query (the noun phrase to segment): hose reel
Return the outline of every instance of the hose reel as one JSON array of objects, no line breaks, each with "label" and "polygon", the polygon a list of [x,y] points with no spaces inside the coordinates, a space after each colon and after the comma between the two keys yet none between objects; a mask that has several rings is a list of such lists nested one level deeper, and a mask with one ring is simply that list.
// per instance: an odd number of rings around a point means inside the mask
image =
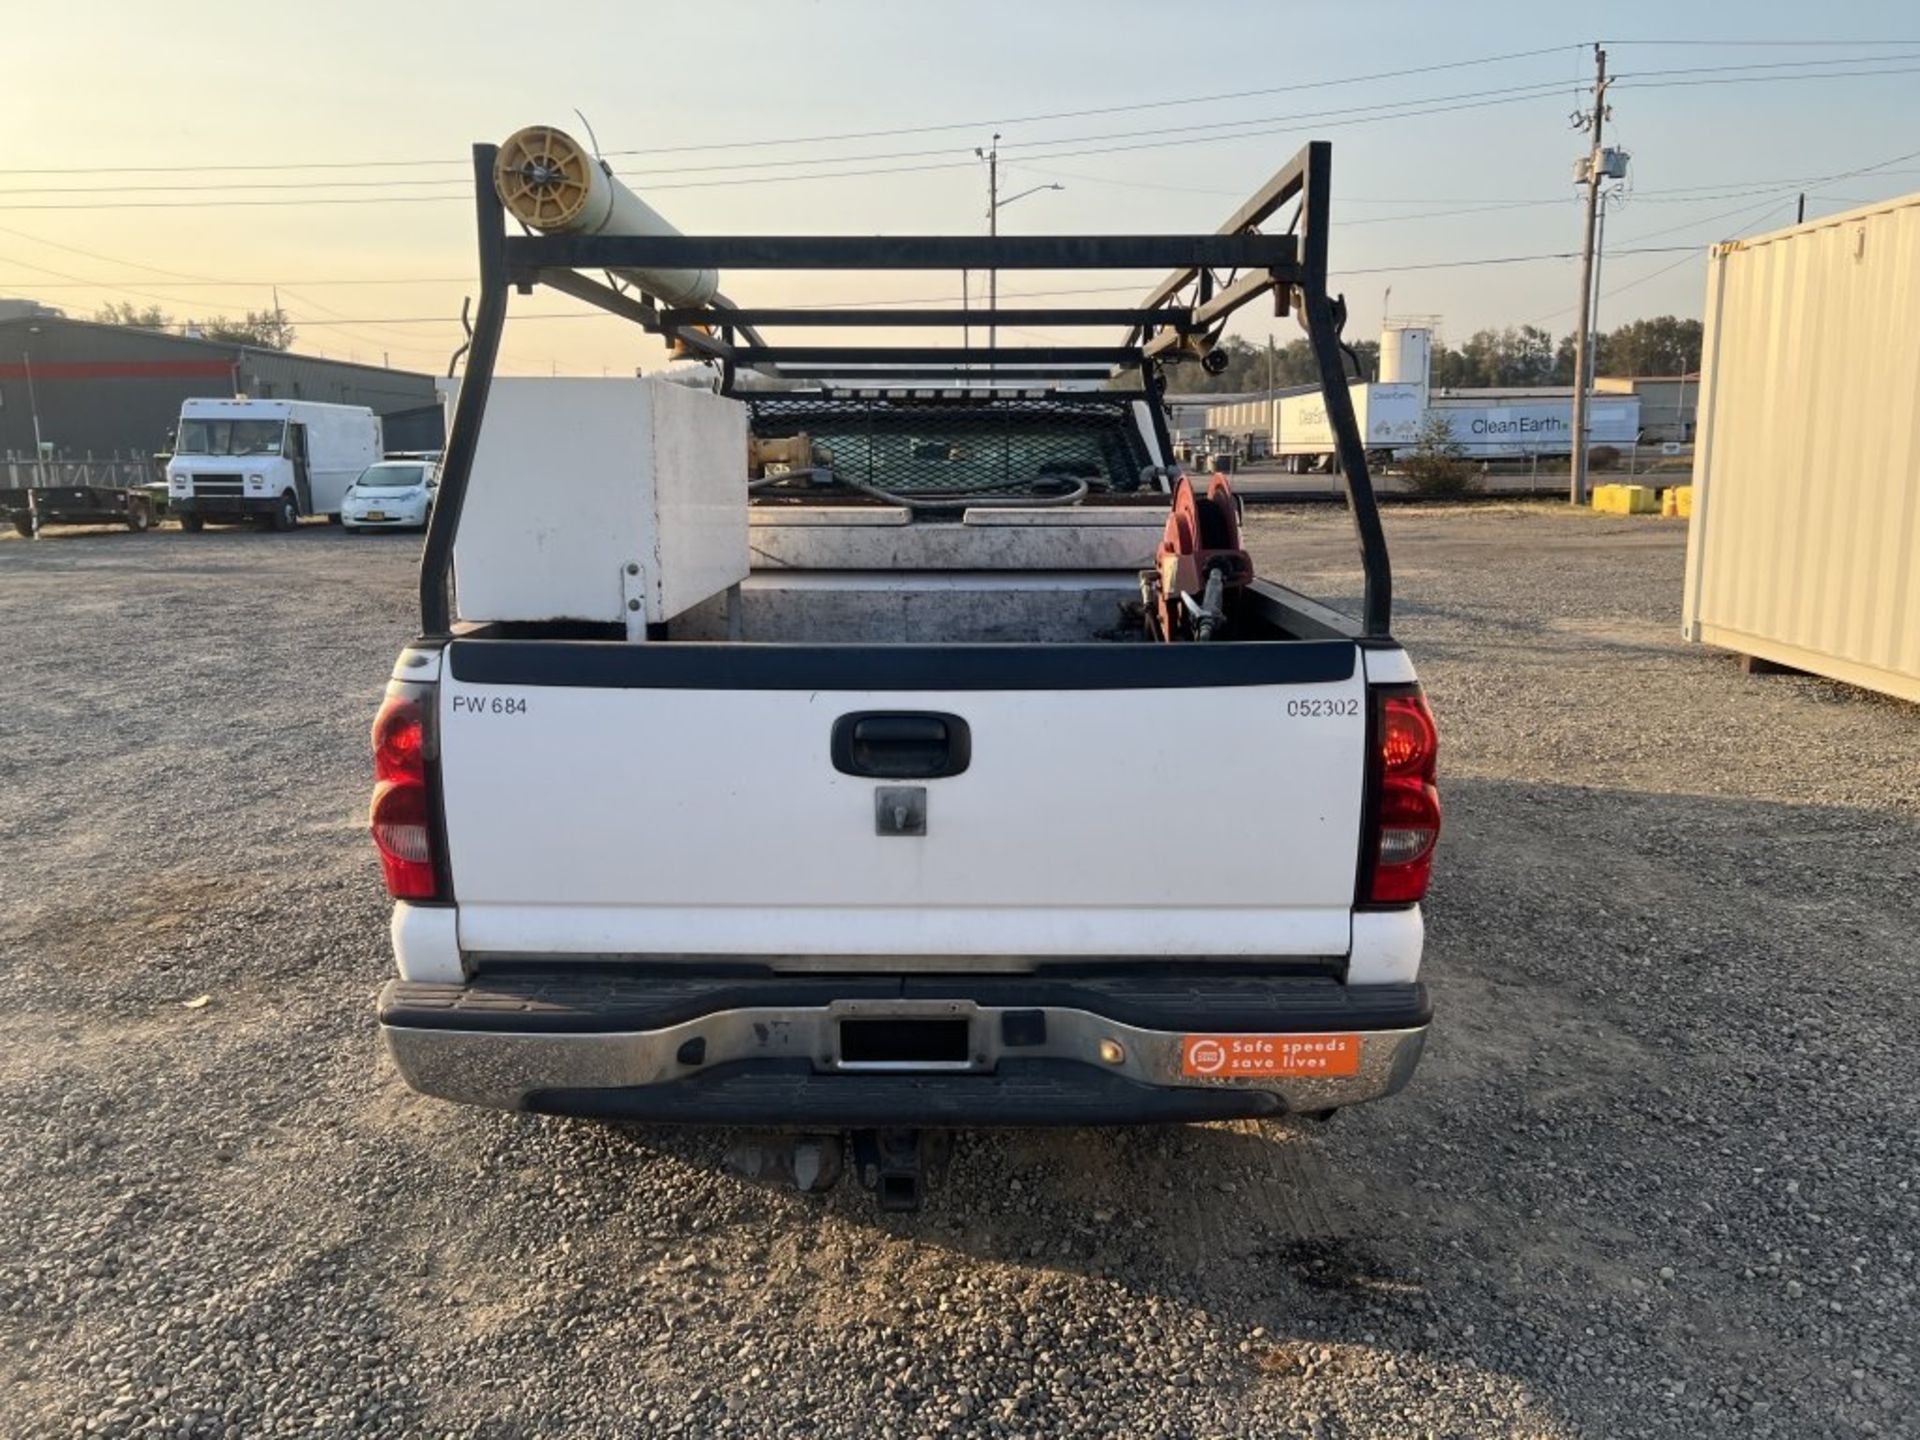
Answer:
[{"label": "hose reel", "polygon": [[1233,601],[1253,578],[1253,563],[1241,544],[1238,502],[1225,475],[1212,475],[1204,492],[1196,491],[1192,477],[1182,473],[1177,483],[1168,520],[1152,570],[1141,574],[1143,613],[1150,638],[1165,641],[1207,641],[1219,638],[1234,608]]}]

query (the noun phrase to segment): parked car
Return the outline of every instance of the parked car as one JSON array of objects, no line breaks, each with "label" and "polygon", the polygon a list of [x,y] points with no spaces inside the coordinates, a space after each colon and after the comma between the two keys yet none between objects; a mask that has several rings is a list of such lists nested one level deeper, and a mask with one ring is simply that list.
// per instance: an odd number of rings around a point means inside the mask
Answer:
[{"label": "parked car", "polygon": [[378,529],[425,529],[438,482],[436,466],[425,459],[384,460],[365,469],[341,501],[341,522],[347,530]]}]

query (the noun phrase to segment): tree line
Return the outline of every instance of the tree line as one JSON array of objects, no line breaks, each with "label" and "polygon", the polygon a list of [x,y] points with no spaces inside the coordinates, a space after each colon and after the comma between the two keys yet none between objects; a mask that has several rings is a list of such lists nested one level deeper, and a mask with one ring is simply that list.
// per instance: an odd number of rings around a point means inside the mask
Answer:
[{"label": "tree line", "polygon": [[[1572,384],[1574,374],[1573,335],[1557,337],[1535,325],[1478,330],[1456,348],[1435,342],[1431,359],[1430,383],[1439,388],[1473,388]],[[1700,364],[1702,322],[1669,315],[1637,320],[1595,337],[1597,374],[1613,376],[1667,376],[1696,373]],[[1168,390],[1180,393],[1229,393],[1266,390],[1269,380],[1268,350],[1239,337],[1227,337],[1219,347],[1228,355],[1228,367],[1218,375],[1205,374],[1197,364],[1168,367]],[[1279,388],[1319,383],[1309,341],[1302,336],[1273,350],[1272,381]],[[1375,340],[1363,340],[1351,345],[1365,379],[1378,378],[1379,346]]]},{"label": "tree line", "polygon": [[95,322],[152,330],[193,334],[208,339],[284,351],[292,347],[296,332],[283,308],[249,312],[240,319],[218,315],[204,320],[190,319],[178,322],[158,305],[137,306],[131,302],[104,305],[94,316]]}]

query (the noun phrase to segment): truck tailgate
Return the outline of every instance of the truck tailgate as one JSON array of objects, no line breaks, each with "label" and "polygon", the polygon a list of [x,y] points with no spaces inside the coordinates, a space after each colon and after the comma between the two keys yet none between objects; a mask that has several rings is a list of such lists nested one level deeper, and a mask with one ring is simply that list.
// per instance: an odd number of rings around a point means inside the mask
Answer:
[{"label": "truck tailgate", "polygon": [[[457,639],[449,647],[438,703],[443,805],[461,949],[503,955],[1010,956],[1342,955],[1348,950],[1362,807],[1367,703],[1356,647],[1344,640],[1200,645],[801,646]],[[965,769],[937,779],[877,778],[835,768],[834,724],[854,712],[960,717],[971,736]],[[879,833],[877,787],[924,787],[925,834]]]}]

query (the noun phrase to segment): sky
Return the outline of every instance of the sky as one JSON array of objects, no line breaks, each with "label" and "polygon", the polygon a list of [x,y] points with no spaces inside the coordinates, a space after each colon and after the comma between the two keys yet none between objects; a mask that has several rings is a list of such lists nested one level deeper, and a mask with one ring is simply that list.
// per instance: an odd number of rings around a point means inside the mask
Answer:
[{"label": "sky", "polygon": [[[469,148],[537,122],[593,135],[621,178],[685,233],[976,233],[985,229],[987,173],[973,151],[1000,133],[1003,196],[1051,184],[1002,208],[1005,233],[1210,231],[1310,138],[1334,142],[1333,285],[1349,297],[1351,335],[1373,336],[1383,315],[1434,316],[1454,344],[1482,326],[1571,328],[1579,264],[1556,256],[1579,248],[1580,214],[1570,168],[1588,144],[1568,118],[1589,105],[1596,39],[1616,76],[1605,138],[1632,153],[1630,177],[1608,212],[1599,320],[1700,312],[1708,244],[1789,224],[1803,190],[1809,218],[1920,189],[1920,16],[1909,2],[1612,4],[1250,3],[820,0],[517,4],[347,0],[316,4],[75,0],[12,18],[0,114],[0,296],[30,296],[85,318],[110,300],[159,305],[182,318],[284,305],[306,351],[443,372],[476,274]],[[504,373],[626,373],[665,362],[659,340],[550,291],[514,300],[501,356]],[[960,299],[958,275],[723,275],[737,304]],[[1290,340],[1298,329],[1252,305],[1235,317],[1234,334]],[[1090,284],[1085,275],[1002,275],[1001,297]],[[1126,304],[1160,277],[1144,272],[1101,300]]]}]

